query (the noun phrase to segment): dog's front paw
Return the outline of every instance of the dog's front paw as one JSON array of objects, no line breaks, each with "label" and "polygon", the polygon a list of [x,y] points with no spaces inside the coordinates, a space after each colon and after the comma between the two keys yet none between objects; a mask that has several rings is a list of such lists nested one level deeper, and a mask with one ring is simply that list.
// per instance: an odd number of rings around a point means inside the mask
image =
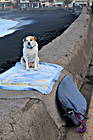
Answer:
[{"label": "dog's front paw", "polygon": [[37,69],[39,68],[34,68],[35,71],[39,70]]},{"label": "dog's front paw", "polygon": [[40,68],[38,67],[34,67],[34,71],[35,69],[36,71]]},{"label": "dog's front paw", "polygon": [[29,69],[31,68],[26,68],[27,71],[31,70]]}]

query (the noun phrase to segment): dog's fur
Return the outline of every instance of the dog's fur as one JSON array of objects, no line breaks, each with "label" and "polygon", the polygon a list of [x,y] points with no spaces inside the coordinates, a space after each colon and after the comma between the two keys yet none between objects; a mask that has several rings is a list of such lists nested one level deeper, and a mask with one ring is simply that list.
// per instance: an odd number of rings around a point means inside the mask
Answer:
[{"label": "dog's fur", "polygon": [[21,58],[21,63],[25,63],[26,65],[26,69],[29,70],[30,70],[31,67],[34,67],[35,70],[37,70],[39,66],[39,62],[38,51],[38,44],[36,40],[37,40],[36,37],[32,36],[28,36],[24,39],[23,40],[23,56]]}]

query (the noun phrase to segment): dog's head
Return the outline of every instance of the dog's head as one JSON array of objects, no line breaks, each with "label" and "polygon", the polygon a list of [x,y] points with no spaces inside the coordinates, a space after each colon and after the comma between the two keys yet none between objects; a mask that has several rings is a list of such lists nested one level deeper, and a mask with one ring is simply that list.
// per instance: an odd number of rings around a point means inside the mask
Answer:
[{"label": "dog's head", "polygon": [[30,49],[31,49],[36,46],[38,46],[37,42],[37,38],[34,36],[28,36],[24,38],[23,41],[23,45],[24,43],[26,47]]}]

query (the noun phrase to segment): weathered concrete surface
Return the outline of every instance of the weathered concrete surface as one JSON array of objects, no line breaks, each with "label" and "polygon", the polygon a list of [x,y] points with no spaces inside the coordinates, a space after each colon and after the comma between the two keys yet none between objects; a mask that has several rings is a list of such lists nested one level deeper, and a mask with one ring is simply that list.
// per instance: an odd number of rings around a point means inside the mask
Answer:
[{"label": "weathered concrete surface", "polygon": [[86,15],[85,8],[84,10],[77,20],[60,36],[54,40],[46,46],[41,49],[40,53],[40,57],[41,61],[47,61],[47,62],[59,64],[63,66],[67,71],[71,72],[74,77],[74,78],[78,83],[78,78],[80,84],[80,79],[85,76],[86,69],[88,66],[91,56],[91,45],[89,45],[90,33],[91,29],[90,24],[91,24],[90,20],[91,20],[89,15],[87,13]]},{"label": "weathered concrete surface", "polygon": [[[62,74],[57,81],[54,86],[52,92],[48,95],[42,95],[39,93],[35,91],[14,91],[0,90],[1,95],[0,98],[0,136],[1,140],[55,140],[60,140],[65,139],[65,127],[62,126],[66,123],[62,119],[58,110],[56,103],[56,90],[60,80],[69,72],[63,71]],[[68,71],[73,74],[74,79],[79,86],[80,86],[85,75],[87,70],[88,65],[90,61],[92,49],[91,41],[91,20],[90,15],[89,15],[84,11],[76,21],[60,36],[54,40],[46,46],[45,46],[40,50],[39,54],[41,61],[49,62],[59,64],[61,65]],[[23,97],[19,99],[14,95],[18,95],[19,94],[24,95],[28,94],[33,96],[28,98],[24,97]],[[80,138],[78,135],[78,139]]]},{"label": "weathered concrete surface", "polygon": [[93,87],[92,89],[92,96],[90,101],[90,105],[88,113],[89,120],[88,118],[86,125],[87,123],[87,132],[83,135],[83,139],[86,140],[93,140]]},{"label": "weathered concrete surface", "polygon": [[36,140],[40,139],[45,140],[52,140],[50,139],[57,140],[58,138],[58,132],[57,128],[55,124],[51,118],[46,110],[46,108],[44,104],[38,99],[30,99],[21,110],[16,111],[18,112],[13,112],[11,109],[11,113],[7,114],[9,115],[3,116],[3,120],[0,121],[0,139],[5,140]]}]

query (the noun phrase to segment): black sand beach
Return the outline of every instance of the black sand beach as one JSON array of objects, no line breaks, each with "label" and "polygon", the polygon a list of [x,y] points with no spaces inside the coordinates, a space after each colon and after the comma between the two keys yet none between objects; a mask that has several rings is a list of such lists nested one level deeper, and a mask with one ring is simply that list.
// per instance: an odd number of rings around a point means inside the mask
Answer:
[{"label": "black sand beach", "polygon": [[28,20],[30,19],[35,21],[35,23],[28,25],[22,26],[20,30],[18,30],[13,33],[0,38],[0,73],[8,69],[15,64],[16,61],[20,61],[19,60],[22,54],[22,39],[26,36],[30,35],[34,35],[38,38],[39,48],[40,50],[41,48],[41,47],[45,45],[61,34],[75,19],[76,18],[72,11],[70,10],[67,11],[67,10],[59,8],[53,8],[55,9],[50,8],[52,9],[38,9],[27,11],[0,11],[0,17],[2,18],[15,19],[23,16],[24,20]]}]

